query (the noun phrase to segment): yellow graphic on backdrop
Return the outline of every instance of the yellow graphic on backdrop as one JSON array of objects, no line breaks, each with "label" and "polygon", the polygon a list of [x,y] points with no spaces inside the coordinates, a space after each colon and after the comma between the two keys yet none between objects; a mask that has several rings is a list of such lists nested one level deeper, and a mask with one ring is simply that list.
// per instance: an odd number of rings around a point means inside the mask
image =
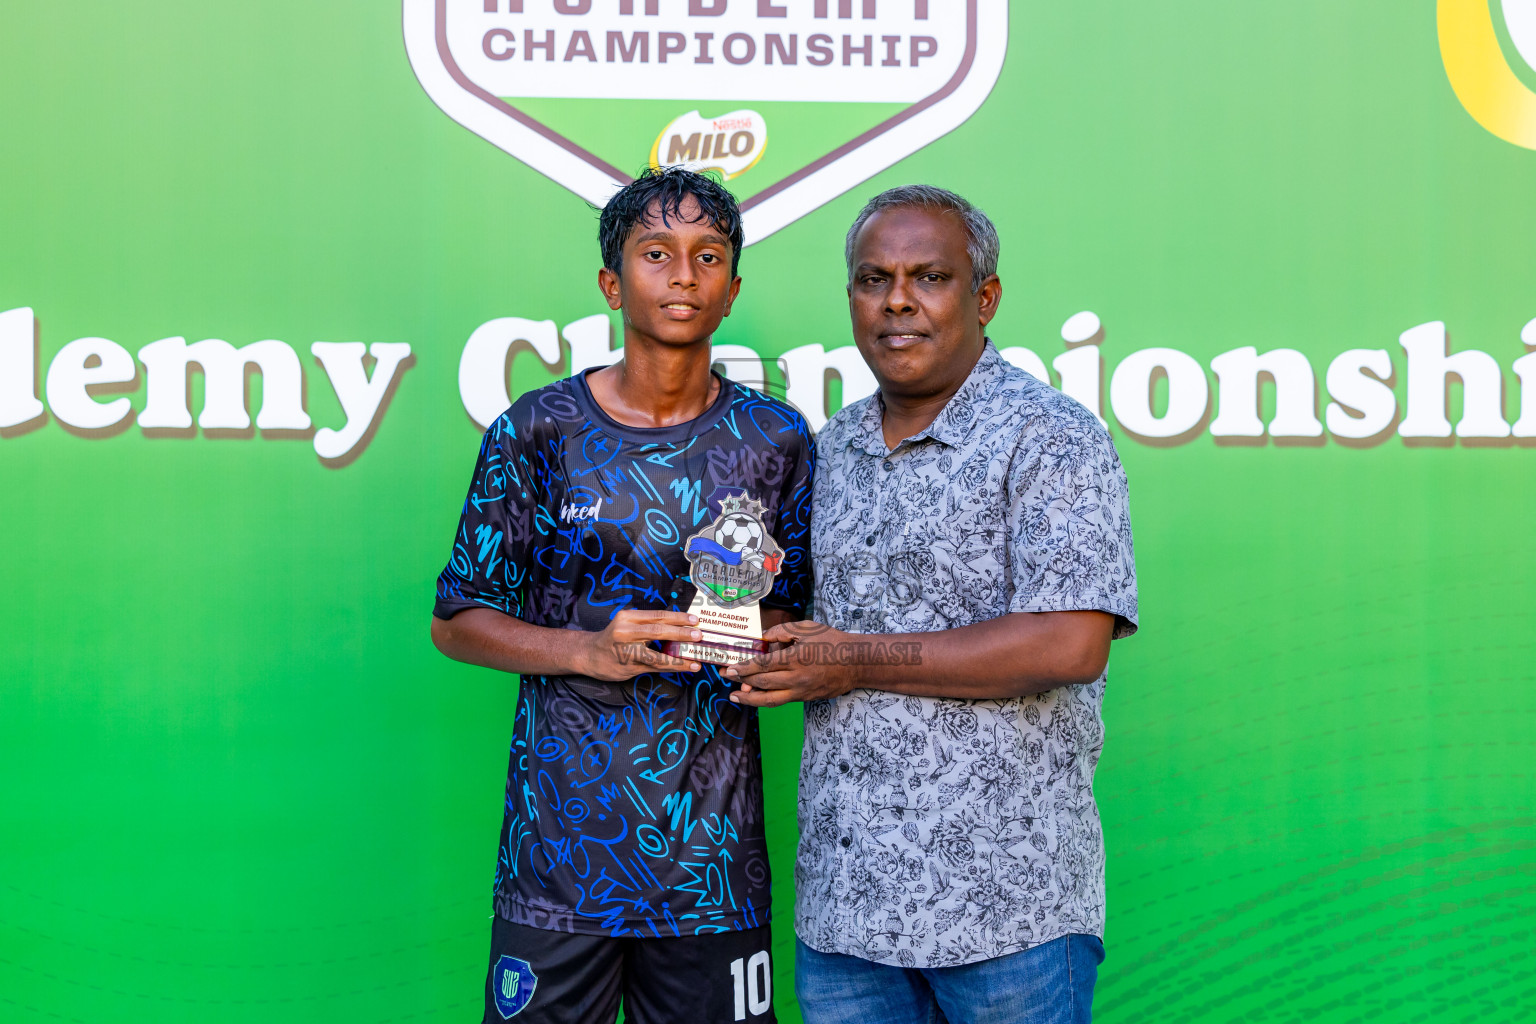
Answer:
[{"label": "yellow graphic on backdrop", "polygon": [[1444,66],[1455,94],[1471,116],[1486,129],[1502,139],[1525,148],[1536,149],[1536,94],[1518,78],[1505,57],[1495,28],[1488,0],[1438,0],[1437,14],[1439,43]]}]

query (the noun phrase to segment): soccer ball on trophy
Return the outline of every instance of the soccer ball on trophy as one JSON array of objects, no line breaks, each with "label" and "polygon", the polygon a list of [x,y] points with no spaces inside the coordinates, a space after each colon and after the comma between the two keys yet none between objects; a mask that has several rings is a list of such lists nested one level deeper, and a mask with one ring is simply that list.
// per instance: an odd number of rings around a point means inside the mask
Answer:
[{"label": "soccer ball on trophy", "polygon": [[749,558],[762,547],[762,536],[761,527],[757,519],[750,515],[742,513],[731,513],[722,517],[716,529],[716,540],[719,545],[729,551],[741,554],[744,559]]}]

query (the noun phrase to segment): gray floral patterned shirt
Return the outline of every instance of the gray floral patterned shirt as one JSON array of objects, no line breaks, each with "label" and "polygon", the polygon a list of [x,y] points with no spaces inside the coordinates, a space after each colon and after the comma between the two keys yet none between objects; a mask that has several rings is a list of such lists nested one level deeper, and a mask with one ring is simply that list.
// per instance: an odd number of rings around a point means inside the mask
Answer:
[{"label": "gray floral patterned shirt", "polygon": [[[979,700],[904,697],[867,689],[808,705],[800,784],[796,927],[810,948],[901,966],[950,966],[999,957],[1071,933],[1104,935],[1104,845],[1091,783],[1103,740],[1103,676],[1090,685],[1067,686],[1019,699]],[[1125,475],[1108,434],[1083,406],[1004,361],[990,341],[967,380],[930,427],[891,450],[884,443],[879,395],[844,408],[819,435],[811,538],[817,620],[847,632],[874,634],[944,630],[1019,612],[1101,610],[1117,615],[1116,639],[1136,630],[1137,598]]]}]

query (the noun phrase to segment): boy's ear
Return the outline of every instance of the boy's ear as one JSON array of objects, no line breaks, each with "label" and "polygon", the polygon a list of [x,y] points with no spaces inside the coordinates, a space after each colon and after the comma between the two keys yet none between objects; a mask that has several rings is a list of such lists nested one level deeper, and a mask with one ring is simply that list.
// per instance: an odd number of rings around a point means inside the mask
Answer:
[{"label": "boy's ear", "polygon": [[733,305],[738,296],[742,282],[741,276],[736,276],[732,281],[725,304],[724,317],[729,317]]},{"label": "boy's ear", "polygon": [[599,286],[605,297],[610,309],[615,310],[622,308],[621,284],[619,276],[607,267],[599,269],[598,278]]}]

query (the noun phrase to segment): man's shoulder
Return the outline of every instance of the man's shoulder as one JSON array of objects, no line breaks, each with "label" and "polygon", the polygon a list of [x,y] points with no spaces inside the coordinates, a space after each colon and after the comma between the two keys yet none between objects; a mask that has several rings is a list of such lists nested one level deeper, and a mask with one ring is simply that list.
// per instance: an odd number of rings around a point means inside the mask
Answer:
[{"label": "man's shoulder", "polygon": [[1031,448],[1050,439],[1065,436],[1075,438],[1087,445],[1113,449],[1113,443],[1107,430],[1094,413],[1077,400],[1020,368],[1004,361],[1004,367],[999,373],[995,389],[983,403],[984,411],[978,418],[978,426],[985,431],[998,433],[1020,448]]},{"label": "man's shoulder", "polygon": [[879,397],[878,392],[845,406],[832,416],[816,436],[820,452],[826,454],[844,446],[860,428],[872,405],[879,403]]}]

